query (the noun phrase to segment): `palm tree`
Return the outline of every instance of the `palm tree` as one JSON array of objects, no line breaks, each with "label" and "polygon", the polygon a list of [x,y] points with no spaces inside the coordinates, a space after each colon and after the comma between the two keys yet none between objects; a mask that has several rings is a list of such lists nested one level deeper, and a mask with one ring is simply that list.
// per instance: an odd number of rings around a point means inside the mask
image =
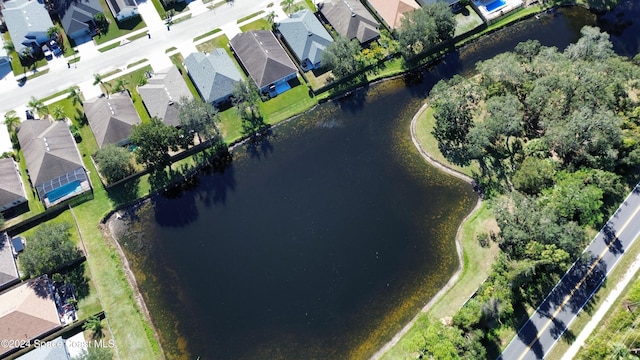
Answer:
[{"label": "palm tree", "polygon": [[69,94],[67,97],[67,98],[72,100],[73,105],[75,105],[78,103],[82,103],[82,100],[81,93],[78,87],[76,86],[74,86],[69,89]]},{"label": "palm tree", "polygon": [[294,0],[285,0],[281,3],[283,8],[284,12],[288,14],[292,13],[289,11],[291,10],[294,3]]},{"label": "palm tree", "polygon": [[21,58],[26,59],[31,58],[33,54],[33,50],[30,46],[26,46],[21,52],[20,57],[23,57]]},{"label": "palm tree", "polygon": [[60,29],[55,25],[47,29],[47,35],[50,39],[58,41],[58,40],[60,37]]},{"label": "palm tree", "polygon": [[113,86],[113,91],[116,92],[124,91],[126,86],[127,85],[129,84],[127,80],[122,78],[119,78],[116,83],[114,87]]},{"label": "palm tree", "polygon": [[266,15],[266,20],[271,27],[273,27],[275,18],[276,15],[274,11],[272,11]]},{"label": "palm tree", "polygon": [[60,105],[55,105],[52,112],[53,117],[57,120],[61,120],[65,118],[66,116],[64,108]]},{"label": "palm tree", "polygon": [[102,78],[103,77],[99,74],[97,73],[95,74],[94,75],[94,80],[93,85],[101,84],[103,83]]},{"label": "palm tree", "polygon": [[94,339],[98,339],[103,337],[103,326],[99,317],[94,315],[86,319],[85,324],[84,322],[83,329],[86,330],[90,330],[92,333],[92,338]]},{"label": "palm tree", "polygon": [[40,115],[44,115],[48,114],[48,110],[47,108],[41,100],[39,100],[32,96],[27,106],[34,114]]},{"label": "palm tree", "polygon": [[17,114],[14,110],[12,110],[7,112],[4,116],[4,123],[10,133],[16,129],[19,125],[21,121]]},{"label": "palm tree", "polygon": [[12,41],[10,40],[9,40],[4,44],[3,48],[7,51],[7,53],[11,54],[11,53],[15,52],[15,47]]}]

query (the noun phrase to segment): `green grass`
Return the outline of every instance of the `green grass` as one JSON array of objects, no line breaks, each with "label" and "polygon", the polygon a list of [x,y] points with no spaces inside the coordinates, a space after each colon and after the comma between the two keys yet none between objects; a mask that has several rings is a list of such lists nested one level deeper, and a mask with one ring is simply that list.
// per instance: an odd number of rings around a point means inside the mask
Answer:
[{"label": "green grass", "polygon": [[107,33],[98,35],[93,38],[95,42],[99,45],[111,40],[124,36],[131,32],[144,28],[146,24],[139,15],[121,22],[116,21],[108,7],[104,1],[101,1],[104,15],[109,22]]},{"label": "green grass", "polygon": [[152,3],[154,7],[161,19],[166,19],[166,11],[163,6],[160,0],[152,0]]},{"label": "green grass", "polygon": [[[429,316],[435,319],[440,319],[446,317],[452,317],[488,276],[495,257],[499,251],[498,246],[492,242],[488,248],[481,247],[476,237],[480,232],[486,232],[487,227],[493,229],[498,226],[487,203],[483,203],[479,210],[462,224],[462,241],[464,265],[461,275],[455,285],[444,294],[426,313],[421,313],[420,319]],[[422,330],[421,328],[414,326],[382,357],[383,360],[412,359],[416,350],[412,344],[412,340],[419,336]]]},{"label": "green grass", "polygon": [[309,89],[299,76],[298,80],[301,84],[293,88],[278,96],[260,104],[260,108],[267,124],[274,124],[287,119],[297,114],[299,114],[309,109],[317,104],[317,100],[309,96]]},{"label": "green grass", "polygon": [[239,24],[252,18],[260,15],[264,13],[265,12],[264,10],[260,10],[260,11],[254,13],[246,16],[237,20],[237,24]]},{"label": "green grass", "polygon": [[233,58],[231,51],[228,45],[229,41],[228,37],[224,34],[219,35],[219,36],[196,45],[197,50],[201,52],[205,52],[210,53],[216,48],[220,48],[225,49],[226,52]]},{"label": "green grass", "polygon": [[148,32],[142,32],[140,33],[139,33],[127,38],[127,40],[132,41],[133,41],[140,38],[147,37]]},{"label": "green grass", "polygon": [[207,37],[217,33],[221,31],[221,30],[219,27],[208,32],[198,36],[193,39],[193,42],[197,42],[199,40]]},{"label": "green grass", "polygon": [[130,68],[143,63],[148,62],[148,59],[144,58],[146,59],[142,59],[127,65],[127,68]]},{"label": "green grass", "polygon": [[177,48],[175,47],[171,47],[167,49],[166,48],[165,53],[167,53],[177,50]]},{"label": "green grass", "polygon": [[188,73],[182,64],[184,60],[182,54],[178,53],[171,56],[170,58],[173,64],[180,70],[182,77],[194,98],[200,98],[199,94],[196,87],[189,76]]},{"label": "green grass", "polygon": [[120,44],[119,42],[118,42],[116,42],[98,49],[99,52],[105,52],[109,50],[113,49],[121,45]]},{"label": "green grass", "polygon": [[464,15],[462,12],[455,15],[456,26],[454,36],[458,36],[468,32],[483,24],[483,20],[474,10],[470,5],[468,5]]},{"label": "green grass", "polygon": [[258,19],[250,23],[244,25],[239,28],[243,32],[247,32],[253,30],[271,30],[272,26],[271,25],[267,20],[263,19]]}]

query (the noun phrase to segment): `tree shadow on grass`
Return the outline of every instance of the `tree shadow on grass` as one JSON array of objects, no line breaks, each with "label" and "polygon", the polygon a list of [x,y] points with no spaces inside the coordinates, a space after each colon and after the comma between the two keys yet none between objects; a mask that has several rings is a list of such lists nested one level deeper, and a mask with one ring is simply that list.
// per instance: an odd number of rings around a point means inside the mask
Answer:
[{"label": "tree shadow on grass", "polygon": [[136,178],[112,187],[107,190],[108,197],[112,200],[116,207],[125,204],[129,203],[138,199],[138,194],[140,179]]}]

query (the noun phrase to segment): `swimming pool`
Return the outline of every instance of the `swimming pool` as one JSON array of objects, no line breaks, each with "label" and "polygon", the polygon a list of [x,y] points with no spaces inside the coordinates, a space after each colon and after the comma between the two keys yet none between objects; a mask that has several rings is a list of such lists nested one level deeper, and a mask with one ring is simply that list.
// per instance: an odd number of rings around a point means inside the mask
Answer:
[{"label": "swimming pool", "polygon": [[507,4],[505,0],[497,0],[485,5],[487,12],[492,12],[501,7]]},{"label": "swimming pool", "polygon": [[61,198],[68,195],[76,193],[80,193],[82,190],[81,182],[76,180],[62,186],[58,188],[53,190],[46,195],[50,203],[54,203]]}]

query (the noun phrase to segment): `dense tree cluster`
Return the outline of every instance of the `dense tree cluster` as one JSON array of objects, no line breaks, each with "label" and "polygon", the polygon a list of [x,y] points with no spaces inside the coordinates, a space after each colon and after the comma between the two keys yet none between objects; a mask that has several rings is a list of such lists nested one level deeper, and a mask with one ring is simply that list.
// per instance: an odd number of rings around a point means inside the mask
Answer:
[{"label": "dense tree cluster", "polygon": [[399,47],[405,57],[410,57],[428,50],[437,44],[451,39],[454,34],[456,23],[454,16],[450,8],[446,2],[435,2],[424,6],[419,9],[410,12],[404,15],[401,20],[401,24],[397,32]]},{"label": "dense tree cluster", "polygon": [[[502,249],[488,279],[454,318],[454,329],[461,329],[468,338],[481,331],[483,344],[499,347],[499,336],[505,326],[516,330],[520,325],[515,314],[524,315],[527,307],[535,308],[559,278],[579,255],[588,240],[586,228],[599,228],[615,209],[628,190],[626,180],[637,181],[634,175],[640,161],[639,103],[636,96],[640,91],[640,68],[626,59],[615,55],[607,34],[594,27],[584,27],[580,40],[563,51],[542,46],[536,41],[521,43],[514,50],[477,64],[477,75],[468,79],[458,77],[438,83],[429,95],[436,122],[433,134],[443,155],[450,161],[459,165],[478,164],[477,179],[485,188],[500,231],[491,236]],[[464,353],[464,347],[457,346],[459,357]]]},{"label": "dense tree cluster", "polygon": [[29,241],[28,245],[20,256],[20,264],[24,274],[31,277],[52,272],[62,267],[71,263],[79,258],[80,253],[72,241],[70,235],[71,224],[67,223],[46,223],[39,226],[35,231],[33,235],[29,237]]},{"label": "dense tree cluster", "polygon": [[179,147],[179,134],[177,129],[171,126],[167,126],[158,117],[153,117],[151,121],[133,126],[130,138],[131,142],[137,146],[134,152],[137,163],[143,164],[148,168],[161,168],[170,164],[170,151],[177,151]]}]

